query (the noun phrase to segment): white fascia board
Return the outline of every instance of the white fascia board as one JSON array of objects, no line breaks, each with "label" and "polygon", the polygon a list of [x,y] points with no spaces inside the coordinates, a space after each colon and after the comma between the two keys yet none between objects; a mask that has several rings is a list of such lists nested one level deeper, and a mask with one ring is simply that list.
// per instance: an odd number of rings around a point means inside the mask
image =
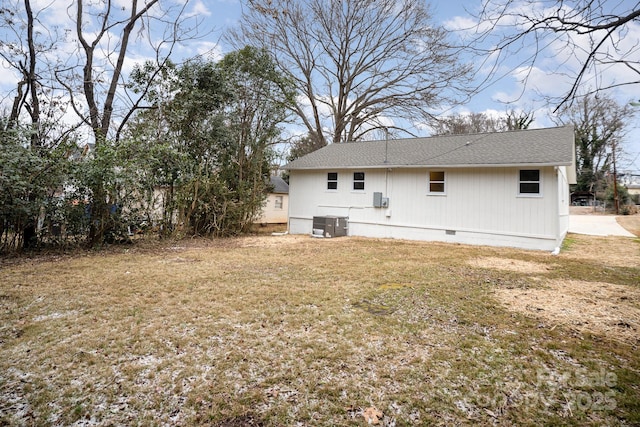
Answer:
[{"label": "white fascia board", "polygon": [[555,162],[551,163],[524,163],[502,164],[469,164],[439,165],[435,164],[431,165],[408,165],[386,164],[362,166],[354,165],[340,165],[332,166],[304,167],[292,168],[286,170],[332,170],[355,169],[361,170],[366,169],[432,169],[436,168],[447,169],[460,168],[458,169],[473,168],[512,168],[535,167],[569,166],[573,162]]}]

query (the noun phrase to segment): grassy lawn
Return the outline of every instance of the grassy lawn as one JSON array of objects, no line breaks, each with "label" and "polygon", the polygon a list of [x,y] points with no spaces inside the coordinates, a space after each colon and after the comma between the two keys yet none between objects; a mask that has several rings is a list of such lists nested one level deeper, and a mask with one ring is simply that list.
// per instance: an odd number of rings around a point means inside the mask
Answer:
[{"label": "grassy lawn", "polygon": [[315,239],[305,236],[259,236],[212,241],[175,242],[159,248],[139,245],[97,253],[7,261],[0,265],[0,425],[142,425],[285,426],[434,425],[640,425],[640,239],[571,236],[560,256],[521,250],[357,238]]}]

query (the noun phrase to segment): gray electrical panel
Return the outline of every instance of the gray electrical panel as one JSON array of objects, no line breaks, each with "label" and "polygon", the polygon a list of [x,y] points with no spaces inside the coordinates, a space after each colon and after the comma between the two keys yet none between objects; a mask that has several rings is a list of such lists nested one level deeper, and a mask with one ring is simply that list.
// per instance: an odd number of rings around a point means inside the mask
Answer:
[{"label": "gray electrical panel", "polygon": [[373,195],[373,206],[376,207],[382,207],[382,193],[380,192],[374,192]]},{"label": "gray electrical panel", "polygon": [[389,198],[387,197],[383,197],[383,193],[379,192],[374,192],[373,195],[373,206],[377,208],[385,208],[389,207]]},{"label": "gray electrical panel", "polygon": [[313,218],[313,235],[315,236],[329,238],[343,236],[347,236],[348,228],[347,217],[329,216],[317,216]]}]

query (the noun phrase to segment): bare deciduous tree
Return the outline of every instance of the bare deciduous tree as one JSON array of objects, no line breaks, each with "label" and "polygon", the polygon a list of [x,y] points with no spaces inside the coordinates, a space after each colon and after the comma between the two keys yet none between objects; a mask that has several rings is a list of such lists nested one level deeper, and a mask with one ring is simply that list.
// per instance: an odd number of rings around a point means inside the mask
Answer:
[{"label": "bare deciduous tree", "polygon": [[[14,71],[13,75],[17,77],[16,89],[2,96],[13,100],[6,127],[16,127],[26,119],[30,121],[31,148],[38,148],[44,158],[49,150],[54,148],[79,126],[83,124],[88,126],[96,144],[101,144],[108,138],[113,127],[121,129],[143,98],[144,90],[130,98],[125,92],[123,74],[128,53],[133,42],[139,47],[146,41],[146,54],[154,55],[159,70],[171,53],[173,46],[183,38],[197,36],[198,26],[182,26],[186,19],[198,20],[185,14],[188,1],[177,4],[164,0],[133,1],[125,6],[110,0],[100,2],[77,0],[70,5],[62,5],[58,2],[36,2],[32,0],[9,0],[0,7],[3,36],[0,42],[0,56]],[[103,184],[105,174],[95,173],[95,179],[87,179],[91,187],[92,227],[89,238],[92,243],[102,238],[108,214],[106,202],[111,203]],[[31,240],[27,234],[35,236],[35,217],[41,213],[37,210],[26,227],[24,240],[27,244]],[[69,123],[68,116],[63,119],[66,108],[75,110],[81,124]],[[51,16],[64,17],[69,19],[52,21]],[[57,134],[53,137],[45,137],[53,128]],[[96,164],[101,162],[96,154]]]},{"label": "bare deciduous tree", "polygon": [[[33,11],[30,0],[24,0],[23,3],[7,4],[0,9],[4,30],[13,33],[0,43],[0,56],[5,62],[19,76],[10,112],[6,124],[10,127],[16,127],[23,112],[28,114],[31,124],[31,147],[35,148],[41,145],[40,132],[42,85],[38,60],[38,56],[54,50],[55,36],[51,34],[46,45],[42,37],[38,38],[35,29],[40,23],[37,14]],[[17,12],[24,9],[24,17]]]},{"label": "bare deciduous tree", "polygon": [[491,132],[497,132],[502,130],[502,123],[499,119],[483,113],[471,113],[469,114],[459,114],[440,118],[434,127],[434,134],[439,135],[467,134]]},{"label": "bare deciduous tree", "polygon": [[[570,88],[558,98],[556,112],[565,104],[570,104],[579,92],[592,94],[622,86],[640,84],[640,43],[637,26],[640,21],[640,5],[637,1],[577,0],[504,0],[500,1],[484,0],[482,9],[478,16],[478,41],[490,44],[490,48],[485,52],[490,53],[494,68],[492,77],[503,70],[502,66],[516,55],[524,58],[519,65],[528,69],[525,80],[536,63],[543,60],[545,50],[552,55],[560,55],[565,58],[554,72],[570,79]],[[618,78],[610,78],[615,73]],[[569,66],[570,62],[578,65]]]},{"label": "bare deciduous tree", "polygon": [[[68,10],[69,16],[75,24],[74,32],[78,46],[77,56],[68,60],[67,67],[58,67],[56,71],[57,80],[66,89],[71,100],[70,104],[83,122],[91,128],[96,146],[105,142],[110,135],[110,131],[116,127],[115,138],[117,139],[123,127],[143,100],[145,94],[154,79],[149,80],[147,87],[140,90],[131,98],[124,93],[123,67],[132,42],[145,43],[154,55],[158,74],[167,62],[174,46],[181,40],[198,36],[197,25],[184,26],[185,20],[199,18],[185,14],[188,1],[178,4],[157,0],[132,0],[130,6],[122,7],[111,1],[96,3],[85,0],[77,0]],[[101,241],[108,225],[109,209],[108,203],[113,203],[98,175],[92,186],[92,220],[88,239],[92,244]],[[114,120],[115,108],[119,108],[118,121]]]},{"label": "bare deciduous tree", "polygon": [[432,119],[431,111],[442,103],[452,103],[458,89],[462,91],[469,68],[459,63],[455,50],[447,40],[448,32],[432,23],[428,9],[423,2],[408,0],[344,0],[336,1],[314,0],[249,0],[240,28],[233,36],[238,43],[250,43],[270,51],[280,68],[292,76],[300,93],[294,111],[308,129],[309,135],[320,147],[328,142],[337,143],[362,139],[368,132],[385,127],[394,130],[394,125],[382,126],[381,119],[392,120],[396,117],[423,122]]},{"label": "bare deciduous tree", "polygon": [[[69,10],[69,16],[75,24],[74,32],[78,46],[77,56],[68,60],[66,66],[58,66],[56,73],[59,82],[66,88],[76,112],[93,131],[95,142],[99,143],[109,136],[109,132],[115,127],[118,134],[144,98],[145,90],[141,90],[133,97],[124,93],[123,68],[132,42],[139,48],[146,43],[148,51],[154,55],[158,70],[162,70],[178,41],[200,37],[198,32],[197,17],[186,15],[187,0],[181,4],[165,6],[168,2],[157,0],[149,0],[142,3],[138,0],[132,0],[130,6],[121,7],[108,0],[105,4],[95,4],[86,0],[77,0]],[[116,122],[114,118],[114,112],[116,108],[120,109]],[[194,25],[184,25],[186,20],[194,20]]]},{"label": "bare deciduous tree", "polygon": [[564,107],[560,112],[558,120],[560,124],[573,124],[575,132],[577,179],[576,191],[595,191],[603,189],[605,174],[612,170],[615,156],[622,153],[621,143],[628,125],[635,112],[629,105],[620,105],[613,99],[603,95],[599,96],[587,95],[582,97],[572,105]]},{"label": "bare deciduous tree", "polygon": [[531,111],[517,111],[512,109],[512,110],[507,111],[506,116],[504,120],[506,126],[506,130],[515,130],[528,129],[534,120],[534,113]]},{"label": "bare deciduous tree", "polygon": [[[45,38],[38,29],[41,25],[39,14],[47,11],[38,10],[34,11],[30,0],[23,0],[23,2],[7,3],[0,7],[0,15],[4,30],[9,33],[0,43],[0,56],[9,67],[14,70],[18,78],[10,112],[0,131],[14,130],[20,128],[26,117],[28,121],[27,130],[30,154],[44,163],[47,156],[46,148],[57,145],[58,141],[48,143],[43,118],[47,119],[52,111],[52,100],[46,96],[51,94],[45,90],[46,85],[44,81],[47,77],[41,75],[42,69],[38,58],[54,51],[56,32],[47,34]],[[24,248],[29,248],[37,245],[36,224],[40,206],[37,202],[39,195],[35,185],[23,194],[25,204],[32,207],[24,217],[22,227],[22,243]],[[47,167],[42,170],[34,172],[33,180],[37,181],[35,176],[45,174]],[[25,15],[20,14],[21,9]]]},{"label": "bare deciduous tree", "polygon": [[534,119],[533,112],[510,110],[503,115],[496,117],[483,113],[460,114],[439,118],[437,122],[433,125],[434,130],[434,134],[439,135],[465,134],[495,132],[501,132],[528,128]]}]

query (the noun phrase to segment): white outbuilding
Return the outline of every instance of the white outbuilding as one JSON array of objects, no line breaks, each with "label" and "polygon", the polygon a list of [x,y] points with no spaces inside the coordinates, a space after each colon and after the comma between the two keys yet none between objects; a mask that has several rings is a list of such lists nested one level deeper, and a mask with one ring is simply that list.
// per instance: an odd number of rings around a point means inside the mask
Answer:
[{"label": "white outbuilding", "polygon": [[260,224],[287,224],[288,204],[288,196],[289,186],[280,176],[270,176],[270,190],[267,196],[259,217],[253,222]]},{"label": "white outbuilding", "polygon": [[317,234],[322,223],[345,224],[344,235],[438,241],[483,245],[504,246],[553,251],[559,248],[568,230],[569,220],[569,184],[575,183],[574,127],[564,127],[478,134],[472,134],[332,144],[285,165],[289,173],[289,233],[294,234]]}]

